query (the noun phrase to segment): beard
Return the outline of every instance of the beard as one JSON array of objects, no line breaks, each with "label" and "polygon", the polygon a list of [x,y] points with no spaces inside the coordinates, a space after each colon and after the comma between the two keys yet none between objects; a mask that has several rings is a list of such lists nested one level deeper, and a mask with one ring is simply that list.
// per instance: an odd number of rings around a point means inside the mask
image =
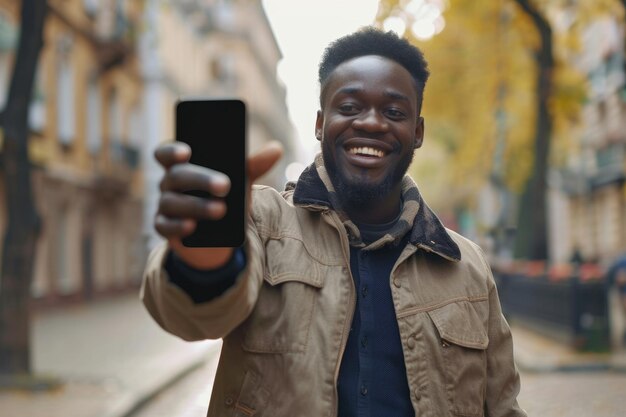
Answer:
[{"label": "beard", "polygon": [[384,198],[401,182],[409,167],[414,157],[414,152],[407,152],[391,172],[381,181],[375,184],[359,178],[347,178],[337,166],[336,160],[328,148],[322,144],[322,153],[327,173],[335,189],[338,198],[344,208],[350,210],[361,209],[374,206],[377,202]]}]

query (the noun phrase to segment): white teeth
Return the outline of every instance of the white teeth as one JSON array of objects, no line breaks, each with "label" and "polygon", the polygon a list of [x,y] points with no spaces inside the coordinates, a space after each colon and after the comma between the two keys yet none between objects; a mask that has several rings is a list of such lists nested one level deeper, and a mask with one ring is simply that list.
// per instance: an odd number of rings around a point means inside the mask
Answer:
[{"label": "white teeth", "polygon": [[356,154],[375,156],[380,158],[384,156],[384,152],[370,147],[359,147],[357,148],[351,148],[347,151],[351,154],[356,155],[358,155]]}]

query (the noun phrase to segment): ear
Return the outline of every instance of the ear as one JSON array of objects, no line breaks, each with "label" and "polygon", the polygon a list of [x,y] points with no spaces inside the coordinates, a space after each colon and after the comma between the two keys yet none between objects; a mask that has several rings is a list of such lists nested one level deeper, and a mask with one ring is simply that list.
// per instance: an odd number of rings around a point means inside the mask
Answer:
[{"label": "ear", "polygon": [[424,133],[424,118],[422,117],[418,117],[417,120],[416,128],[415,133],[415,149],[417,149],[421,147],[423,143]]},{"label": "ear", "polygon": [[318,110],[317,112],[315,128],[315,136],[319,142],[322,140],[323,122],[323,114],[321,110]]}]

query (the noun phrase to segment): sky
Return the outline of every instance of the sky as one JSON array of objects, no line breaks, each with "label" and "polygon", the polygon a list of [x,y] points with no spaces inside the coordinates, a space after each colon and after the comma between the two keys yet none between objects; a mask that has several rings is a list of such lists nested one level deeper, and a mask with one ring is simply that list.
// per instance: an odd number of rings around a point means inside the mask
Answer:
[{"label": "sky", "polygon": [[319,149],[319,144],[314,135],[314,128],[316,113],[319,108],[319,87],[317,81],[317,72],[318,64],[324,49],[330,42],[363,26],[374,23],[378,7],[378,0],[325,0],[305,1],[283,0],[263,0],[263,4],[284,58],[278,65],[278,75],[287,87],[287,104],[298,139],[302,145],[303,151],[299,161],[306,164],[312,161],[312,157]]}]

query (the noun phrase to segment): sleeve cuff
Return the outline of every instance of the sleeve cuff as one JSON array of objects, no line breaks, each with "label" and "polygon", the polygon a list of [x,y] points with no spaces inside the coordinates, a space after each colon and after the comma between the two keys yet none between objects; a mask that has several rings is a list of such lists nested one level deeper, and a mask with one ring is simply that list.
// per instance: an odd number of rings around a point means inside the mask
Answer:
[{"label": "sleeve cuff", "polygon": [[234,284],[238,275],[246,267],[246,260],[243,248],[237,248],[234,252],[230,260],[223,266],[217,269],[209,270],[204,270],[193,268],[185,263],[171,251],[167,254],[164,267],[169,276],[170,282],[176,285],[186,292],[192,299],[196,303],[208,302],[220,296]]}]

